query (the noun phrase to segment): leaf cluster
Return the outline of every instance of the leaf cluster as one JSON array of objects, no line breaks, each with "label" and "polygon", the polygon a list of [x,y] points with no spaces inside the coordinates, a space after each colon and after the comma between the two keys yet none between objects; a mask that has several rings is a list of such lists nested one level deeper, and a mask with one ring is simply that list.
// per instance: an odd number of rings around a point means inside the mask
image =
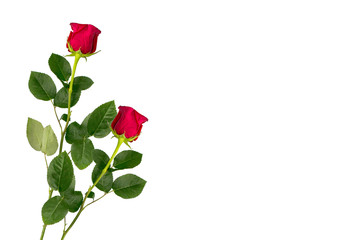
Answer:
[{"label": "leaf cluster", "polygon": [[[80,170],[87,169],[94,161],[95,165],[92,171],[91,179],[94,185],[110,160],[109,156],[105,152],[100,149],[95,149],[90,137],[101,138],[106,137],[111,131],[110,125],[117,113],[114,101],[110,101],[101,105],[85,117],[81,123],[74,121],[69,124],[63,132],[66,142],[71,145],[70,155],[65,151],[59,152],[59,154],[53,158],[48,167],[47,176],[47,181],[52,193],[53,191],[57,191],[58,195],[49,198],[42,207],[42,216],[43,222],[47,225],[54,224],[60,221],[70,212],[74,213],[80,210],[84,204],[87,191],[82,192],[75,190],[76,180],[74,173],[74,165]],[[146,183],[143,179],[133,174],[127,174],[117,177],[114,181],[114,175],[118,170],[131,169],[139,165],[142,159],[142,154],[132,150],[126,150],[117,154],[114,159],[112,166],[106,171],[101,179],[95,184],[96,188],[106,194],[112,191],[117,195],[125,199],[137,197],[142,191]],[[54,107],[64,108],[68,108],[69,92],[69,80],[72,74],[72,70],[68,61],[63,57],[56,54],[52,54],[48,61],[50,69],[60,81],[63,87],[58,92],[54,82],[50,76],[44,73],[36,72],[31,72],[28,85],[30,90],[34,97],[40,100],[46,101],[53,100]],[[50,156],[56,153],[59,144],[56,136],[50,125],[45,127],[38,121],[32,118],[28,118],[27,127],[27,136],[29,143],[34,150],[43,152],[45,155]],[[83,76],[73,77],[73,90],[71,94],[71,102],[70,106],[73,107],[79,100],[82,91],[86,90],[92,86],[93,82],[90,78]],[[66,122],[70,121],[67,114],[63,114],[60,119]],[[88,197],[94,200],[95,196],[95,192],[89,192]]]},{"label": "leaf cluster", "polygon": [[[69,99],[69,85],[68,81],[71,76],[72,72],[70,64],[65,58],[61,56],[56,54],[52,54],[48,60],[49,66],[51,70],[55,75],[59,79],[63,86],[60,90],[57,91],[56,85],[50,76],[44,73],[32,71],[30,75],[29,81],[28,85],[31,93],[33,94],[35,98],[45,101],[54,100],[54,105],[60,108],[67,108]],[[80,98],[81,92],[88,89],[93,85],[93,81],[89,77],[83,76],[78,76],[74,78],[73,89],[71,95],[71,102],[70,106],[72,107],[76,105]]]}]

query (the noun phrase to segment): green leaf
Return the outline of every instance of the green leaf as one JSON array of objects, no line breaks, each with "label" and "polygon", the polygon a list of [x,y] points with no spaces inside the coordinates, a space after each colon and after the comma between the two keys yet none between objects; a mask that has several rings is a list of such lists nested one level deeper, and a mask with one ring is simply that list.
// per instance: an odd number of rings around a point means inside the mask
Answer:
[{"label": "green leaf", "polygon": [[68,81],[72,73],[71,70],[71,66],[69,62],[63,57],[59,55],[53,53],[50,57],[48,61],[51,71],[56,75],[59,80],[64,81]]},{"label": "green leaf", "polygon": [[53,155],[57,150],[58,148],[58,142],[55,134],[52,129],[50,125],[46,126],[43,132],[42,142],[41,151],[45,154],[49,156]]},{"label": "green leaf", "polygon": [[146,181],[135,175],[131,174],[127,174],[117,178],[113,183],[112,189],[113,187],[115,194],[125,199],[135,198],[136,197],[141,194],[142,191],[146,183]]},{"label": "green leaf", "polygon": [[88,77],[84,76],[77,76],[79,77],[75,77],[74,80],[73,87],[74,89],[85,90],[89,88],[93,85],[93,81]]},{"label": "green leaf", "polygon": [[88,196],[87,198],[91,198],[94,199],[95,197],[95,193],[92,191],[91,191]]},{"label": "green leaf", "polygon": [[67,215],[68,211],[68,206],[64,200],[63,197],[57,196],[50,198],[43,206],[42,209],[42,217],[44,224],[49,225],[54,224],[60,221]]},{"label": "green leaf", "polygon": [[82,203],[83,199],[83,196],[81,192],[79,191],[72,191],[72,192],[64,194],[64,200],[68,206],[69,211],[73,213],[77,211],[80,207]]},{"label": "green leaf", "polygon": [[73,175],[73,178],[71,183],[69,187],[64,191],[60,192],[61,197],[62,196],[65,196],[66,194],[70,194],[75,191],[75,183],[76,185],[75,175]]},{"label": "green leaf", "polygon": [[71,155],[73,160],[75,164],[80,170],[84,169],[90,165],[93,160],[92,153],[94,149],[94,147],[90,139],[83,139],[82,141],[78,141],[72,144],[71,149]]},{"label": "green leaf", "polygon": [[[109,192],[111,190],[113,182],[113,176],[112,172],[107,171],[102,177],[96,185],[96,187],[100,190],[105,192]],[[103,169],[104,168],[98,165],[95,165],[95,166],[92,173],[92,182],[95,183],[95,182],[101,174]]]},{"label": "green leaf", "polygon": [[103,151],[99,149],[94,149],[93,152],[93,159],[96,164],[97,165],[102,168],[104,168],[107,164],[110,159],[108,155]]},{"label": "green leaf", "polygon": [[73,167],[70,159],[67,153],[66,152],[62,152],[62,153],[53,159],[50,164],[48,169],[47,178],[49,186],[55,190],[60,190],[58,191],[63,192],[68,189],[71,184],[73,180],[74,173],[73,172]]},{"label": "green leaf", "polygon": [[76,212],[79,208],[82,202],[83,198],[82,193],[78,191],[75,191],[75,177],[74,175],[72,181],[70,185],[65,191],[61,192],[60,193],[61,196],[65,198],[64,199],[68,206],[70,212]]},{"label": "green leaf", "polygon": [[[68,96],[69,96],[67,88],[63,87],[57,92],[54,101],[54,105],[61,108],[68,108]],[[79,100],[81,93],[81,91],[79,90],[73,89],[71,97],[71,107],[73,107]]]},{"label": "green leaf", "polygon": [[[66,114],[61,114],[63,115],[59,118],[62,120],[66,122],[67,120],[68,115]],[[69,120],[70,122],[70,119]]]},{"label": "green leaf", "polygon": [[76,122],[72,122],[68,127],[66,131],[65,140],[70,144],[72,144],[77,141],[81,141],[85,139],[83,138],[87,138],[87,129]]},{"label": "green leaf", "polygon": [[91,114],[92,113],[88,114],[86,118],[85,118],[81,124],[83,126],[87,129],[87,127],[88,121],[91,115]]},{"label": "green leaf", "polygon": [[135,167],[141,163],[142,158],[142,154],[132,150],[126,150],[121,152],[115,157],[113,167],[120,170],[123,169],[130,169]]},{"label": "green leaf", "polygon": [[99,138],[101,138],[107,136],[111,131],[111,123],[114,119],[117,113],[114,101],[111,101],[104,104],[103,104],[97,108],[92,112],[88,121],[87,129],[90,136],[94,135],[94,137]]},{"label": "green leaf", "polygon": [[46,101],[50,100],[54,98],[56,94],[56,87],[51,77],[44,73],[36,72],[32,71],[30,77],[28,85],[31,92],[36,98],[42,100]]},{"label": "green leaf", "polygon": [[42,151],[44,153],[49,156],[54,154],[58,148],[58,144],[56,136],[52,129],[50,125],[44,128],[43,127],[41,123],[31,118],[28,118],[27,129],[27,137],[30,144],[34,149],[38,151]]},{"label": "green leaf", "polygon": [[91,113],[89,114],[88,114],[86,118],[85,118],[81,124],[82,128],[86,129],[86,133],[85,137],[87,138],[91,136],[89,135],[87,129],[88,121],[90,117]]},{"label": "green leaf", "polygon": [[28,118],[27,127],[27,138],[31,147],[37,151],[40,151],[41,149],[42,141],[43,137],[43,133],[44,129],[41,123],[36,120],[32,119],[33,118]]}]

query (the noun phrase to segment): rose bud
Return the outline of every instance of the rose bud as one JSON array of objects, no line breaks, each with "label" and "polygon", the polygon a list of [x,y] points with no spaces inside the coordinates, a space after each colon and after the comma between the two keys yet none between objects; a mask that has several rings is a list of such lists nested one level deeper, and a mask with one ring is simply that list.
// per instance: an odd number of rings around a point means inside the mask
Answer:
[{"label": "rose bud", "polygon": [[71,31],[67,41],[67,47],[70,53],[71,52],[80,50],[82,54],[90,54],[95,52],[96,51],[97,41],[98,36],[101,32],[99,29],[94,26],[90,24],[85,24],[71,23],[70,26],[71,24],[72,31]]},{"label": "rose bud", "polygon": [[124,106],[119,106],[119,111],[117,115],[113,121],[111,125],[112,131],[113,129],[114,134],[119,136],[124,134],[125,138],[129,141],[131,142],[136,140],[140,134],[142,127],[143,123],[144,123],[149,120],[144,116],[139,113],[135,110],[133,108]]}]

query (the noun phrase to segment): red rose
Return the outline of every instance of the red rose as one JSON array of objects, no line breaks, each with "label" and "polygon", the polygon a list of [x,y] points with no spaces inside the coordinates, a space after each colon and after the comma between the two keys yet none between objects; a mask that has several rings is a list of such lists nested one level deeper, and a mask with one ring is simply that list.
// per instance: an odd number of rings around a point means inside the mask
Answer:
[{"label": "red rose", "polygon": [[121,135],[124,134],[127,139],[132,138],[136,137],[132,141],[136,140],[140,134],[142,128],[142,124],[149,120],[144,116],[140,114],[135,110],[133,108],[124,106],[120,106],[119,111],[117,115],[113,121],[111,125],[112,129],[116,132],[117,135]]},{"label": "red rose", "polygon": [[[90,24],[85,24],[71,23],[70,26],[71,24],[72,31],[71,31],[67,41],[70,44],[71,48],[75,51],[81,50],[82,54],[86,54],[93,53],[96,51],[97,41],[98,36],[101,32],[99,29],[94,26]],[[67,47],[68,49],[68,45],[67,43]]]}]

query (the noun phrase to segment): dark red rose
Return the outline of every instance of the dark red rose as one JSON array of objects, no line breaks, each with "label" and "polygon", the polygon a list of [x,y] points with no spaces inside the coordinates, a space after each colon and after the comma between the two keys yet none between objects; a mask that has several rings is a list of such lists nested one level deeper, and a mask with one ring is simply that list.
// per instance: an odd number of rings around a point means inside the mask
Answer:
[{"label": "dark red rose", "polygon": [[70,26],[71,24],[72,31],[71,31],[67,41],[70,44],[71,48],[75,51],[81,50],[82,54],[86,54],[93,53],[96,51],[97,41],[98,36],[101,32],[99,29],[94,26],[90,24],[85,24],[71,23]]},{"label": "dark red rose", "polygon": [[119,111],[117,115],[113,121],[111,125],[112,129],[116,132],[117,135],[121,135],[124,134],[127,139],[136,137],[133,141],[137,139],[140,134],[142,127],[143,123],[144,123],[149,120],[144,116],[139,113],[135,110],[133,108],[124,106],[120,106]]}]

